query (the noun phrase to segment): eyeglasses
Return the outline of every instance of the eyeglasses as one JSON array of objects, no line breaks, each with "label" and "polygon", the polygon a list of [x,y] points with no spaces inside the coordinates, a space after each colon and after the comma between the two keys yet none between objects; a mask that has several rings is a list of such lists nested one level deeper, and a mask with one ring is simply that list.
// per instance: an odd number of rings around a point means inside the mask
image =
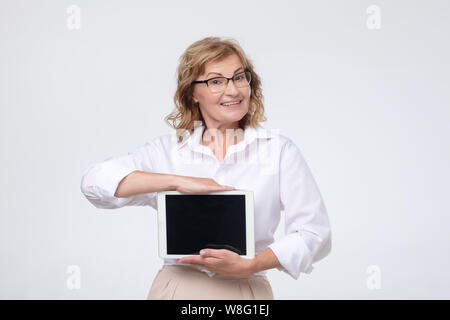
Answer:
[{"label": "eyeglasses", "polygon": [[246,87],[250,86],[251,78],[251,73],[248,69],[243,72],[239,73],[235,75],[231,78],[223,77],[216,77],[205,80],[199,81],[194,81],[190,84],[205,83],[208,87],[212,93],[219,93],[225,91],[228,85],[229,80],[232,80],[235,86],[239,88]]}]

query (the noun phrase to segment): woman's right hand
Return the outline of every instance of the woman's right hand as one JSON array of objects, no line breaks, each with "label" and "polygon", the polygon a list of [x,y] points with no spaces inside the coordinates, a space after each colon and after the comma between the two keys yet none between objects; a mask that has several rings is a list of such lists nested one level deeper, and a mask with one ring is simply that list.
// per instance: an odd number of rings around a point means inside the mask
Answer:
[{"label": "woman's right hand", "polygon": [[235,188],[230,186],[225,186],[218,184],[215,180],[208,178],[204,178],[184,176],[177,176],[176,187],[176,191],[183,193],[205,193],[223,191],[228,191],[235,190]]}]

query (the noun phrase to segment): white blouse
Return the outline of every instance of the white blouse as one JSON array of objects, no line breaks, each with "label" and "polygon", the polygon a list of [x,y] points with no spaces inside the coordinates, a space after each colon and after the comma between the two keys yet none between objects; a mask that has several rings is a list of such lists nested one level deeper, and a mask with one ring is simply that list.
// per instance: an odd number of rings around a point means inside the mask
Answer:
[{"label": "white blouse", "polygon": [[[258,253],[270,247],[282,265],[279,269],[287,273],[296,280],[301,272],[310,273],[313,269],[312,264],[328,255],[331,250],[331,232],[328,215],[322,197],[310,170],[299,149],[291,139],[282,135],[275,129],[269,130],[259,125],[255,128],[247,127],[244,131],[244,139],[228,148],[223,163],[219,161],[210,148],[201,144],[201,140],[204,126],[197,126],[192,135],[186,134],[181,142],[178,142],[175,133],[162,135],[146,142],[146,144],[122,156],[106,158],[103,162],[91,164],[84,172],[81,183],[81,191],[96,208],[112,209],[128,206],[150,206],[157,210],[157,193],[142,194],[124,198],[114,197],[117,186],[124,177],[136,170],[159,173],[208,178],[213,179],[221,185],[233,186],[237,189],[252,190],[254,194],[255,222],[255,251]],[[280,212],[285,211],[285,235],[275,242],[273,236],[280,220]],[[175,264],[174,259],[163,261],[166,265]],[[203,269],[208,275],[213,274]]]}]

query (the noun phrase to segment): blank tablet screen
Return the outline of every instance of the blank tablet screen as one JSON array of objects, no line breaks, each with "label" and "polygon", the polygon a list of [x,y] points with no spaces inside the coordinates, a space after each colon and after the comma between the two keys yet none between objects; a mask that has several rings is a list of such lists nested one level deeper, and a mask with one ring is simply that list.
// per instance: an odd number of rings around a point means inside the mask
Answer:
[{"label": "blank tablet screen", "polygon": [[247,255],[246,243],[245,195],[186,195],[166,195],[166,220],[167,254],[199,254],[200,250],[205,248],[222,249],[228,249],[236,252],[241,255]]}]

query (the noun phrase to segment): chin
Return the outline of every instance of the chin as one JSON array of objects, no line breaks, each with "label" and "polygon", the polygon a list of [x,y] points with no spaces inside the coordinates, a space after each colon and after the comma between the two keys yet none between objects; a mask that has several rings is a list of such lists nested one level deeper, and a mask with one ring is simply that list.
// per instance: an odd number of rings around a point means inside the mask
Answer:
[{"label": "chin", "polygon": [[239,121],[244,118],[247,113],[248,112],[236,112],[236,113],[225,116],[226,120],[231,122],[235,122]]}]

